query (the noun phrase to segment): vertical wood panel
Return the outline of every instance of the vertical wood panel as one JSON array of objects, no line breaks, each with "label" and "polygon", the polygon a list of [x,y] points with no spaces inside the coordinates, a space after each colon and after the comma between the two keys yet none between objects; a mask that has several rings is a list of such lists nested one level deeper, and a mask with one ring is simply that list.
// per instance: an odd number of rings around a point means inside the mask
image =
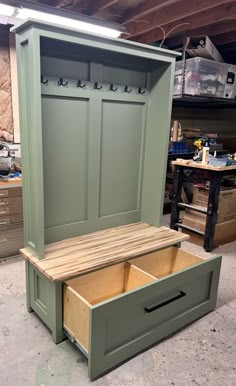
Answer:
[{"label": "vertical wood panel", "polygon": [[162,216],[164,193],[164,182],[166,170],[170,122],[172,102],[173,78],[173,67],[170,65],[163,65],[151,74],[150,81],[150,94],[147,112],[147,122],[143,181],[142,194],[141,221],[146,222],[152,225],[160,226],[160,220]]},{"label": "vertical wood panel", "polygon": [[88,173],[88,121],[89,103],[87,99],[82,99],[58,97],[42,97],[43,132],[44,158],[44,171],[45,217],[45,227],[50,227],[68,224],[88,219],[87,218]]},{"label": "vertical wood panel", "polygon": [[[20,122],[22,141],[23,180],[24,178],[23,191],[24,223],[25,245],[33,250],[34,254],[40,258],[44,258],[44,206],[43,183],[42,137],[41,106],[40,64],[39,57],[40,53],[39,42],[39,33],[33,29],[19,37],[17,35],[17,52],[18,72],[19,92]],[[32,107],[37,105],[37,109]]]},{"label": "vertical wood panel", "polygon": [[139,183],[141,176],[140,164],[142,131],[144,106],[140,103],[113,101],[105,100],[102,105],[102,123],[101,146],[100,190],[100,204],[99,213],[100,217],[124,212],[133,211],[138,209],[138,193]]}]

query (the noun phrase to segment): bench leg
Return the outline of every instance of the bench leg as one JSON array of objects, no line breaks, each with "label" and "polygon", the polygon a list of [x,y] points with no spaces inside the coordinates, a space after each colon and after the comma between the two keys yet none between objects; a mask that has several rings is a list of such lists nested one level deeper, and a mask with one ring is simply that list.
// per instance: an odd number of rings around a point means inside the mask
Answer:
[{"label": "bench leg", "polygon": [[53,290],[52,288],[51,304],[51,326],[52,336],[53,342],[57,344],[61,342],[66,338],[63,332],[63,301],[63,286],[61,282],[52,283]]},{"label": "bench leg", "polygon": [[27,308],[29,312],[34,311],[42,320],[48,327],[51,331],[53,340],[56,344],[62,342],[66,338],[63,332],[63,284],[60,282],[52,282],[36,269],[30,262],[26,261],[26,292]]},{"label": "bench leg", "polygon": [[213,248],[214,244],[215,229],[217,221],[217,214],[219,202],[220,188],[221,186],[222,176],[220,172],[214,172],[216,171],[212,172],[212,177],[211,179],[209,192],[208,203],[207,215],[205,233],[204,244],[204,248],[207,252],[211,252]]},{"label": "bench leg", "polygon": [[26,303],[27,309],[29,313],[33,312],[33,310],[31,306],[30,297],[30,284],[29,267],[29,263],[26,259],[25,261],[25,266],[26,282]]}]

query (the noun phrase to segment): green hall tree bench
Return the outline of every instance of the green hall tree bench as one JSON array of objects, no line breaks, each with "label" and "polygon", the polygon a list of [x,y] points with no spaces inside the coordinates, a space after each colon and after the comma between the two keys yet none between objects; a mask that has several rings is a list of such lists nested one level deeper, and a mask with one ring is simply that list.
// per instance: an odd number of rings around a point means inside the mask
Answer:
[{"label": "green hall tree bench", "polygon": [[188,236],[159,225],[162,214],[175,58],[179,53],[120,39],[105,38],[52,24],[29,20],[14,28],[16,35],[20,105],[20,116],[23,162],[24,247],[21,251],[26,260],[27,310],[36,312],[51,331],[54,342],[59,343],[67,336],[88,358],[89,378],[94,379],[161,339],[215,308],[221,261],[220,256],[206,260],[181,250],[180,245]]}]

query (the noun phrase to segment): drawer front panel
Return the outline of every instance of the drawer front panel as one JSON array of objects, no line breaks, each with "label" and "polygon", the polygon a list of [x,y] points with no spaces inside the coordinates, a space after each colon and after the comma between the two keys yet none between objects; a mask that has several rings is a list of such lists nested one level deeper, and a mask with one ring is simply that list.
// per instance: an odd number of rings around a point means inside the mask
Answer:
[{"label": "drawer front panel", "polygon": [[184,326],[213,309],[215,308],[220,268],[221,258],[217,257],[203,262],[197,265],[176,273],[123,296],[101,304],[91,309],[91,327],[89,367],[90,377],[93,379],[107,370]]},{"label": "drawer front panel", "polygon": [[19,214],[23,212],[22,197],[7,197],[1,198],[0,196],[0,217],[3,216],[14,214]]},{"label": "drawer front panel", "polygon": [[20,187],[14,187],[16,188],[0,189],[0,198],[4,197],[13,196],[21,196],[22,194],[22,188]]},{"label": "drawer front panel", "polygon": [[208,273],[201,276],[198,276],[190,282],[189,281],[175,285],[167,291],[157,291],[133,303],[122,309],[122,318],[119,310],[113,313],[107,320],[106,335],[106,340],[105,355],[108,355],[129,341],[135,340],[138,336],[142,336],[156,327],[161,325],[167,321],[209,300],[211,273]]},{"label": "drawer front panel", "polygon": [[17,227],[13,228],[5,229],[0,230],[0,258],[2,258],[13,255],[19,253],[19,249],[23,247],[24,243],[23,238],[23,227],[21,226],[22,227]]},{"label": "drawer front panel", "polygon": [[17,215],[5,216],[0,216],[0,230],[5,227],[7,226],[11,226],[16,224],[20,224],[23,223],[23,214],[15,214]]}]

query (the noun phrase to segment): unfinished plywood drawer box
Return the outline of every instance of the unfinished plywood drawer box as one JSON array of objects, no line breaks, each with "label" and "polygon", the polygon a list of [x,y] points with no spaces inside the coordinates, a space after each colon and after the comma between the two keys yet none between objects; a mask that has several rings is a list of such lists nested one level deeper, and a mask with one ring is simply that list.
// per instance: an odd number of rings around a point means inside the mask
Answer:
[{"label": "unfinished plywood drawer box", "polygon": [[70,339],[76,343],[82,351],[89,359],[89,374],[91,378],[95,378],[103,372],[116,365],[122,360],[126,359],[210,311],[215,307],[221,261],[220,257],[205,260],[175,247],[172,247],[146,255],[128,262],[103,269],[65,282],[64,287],[64,303],[63,318],[64,327]]}]

